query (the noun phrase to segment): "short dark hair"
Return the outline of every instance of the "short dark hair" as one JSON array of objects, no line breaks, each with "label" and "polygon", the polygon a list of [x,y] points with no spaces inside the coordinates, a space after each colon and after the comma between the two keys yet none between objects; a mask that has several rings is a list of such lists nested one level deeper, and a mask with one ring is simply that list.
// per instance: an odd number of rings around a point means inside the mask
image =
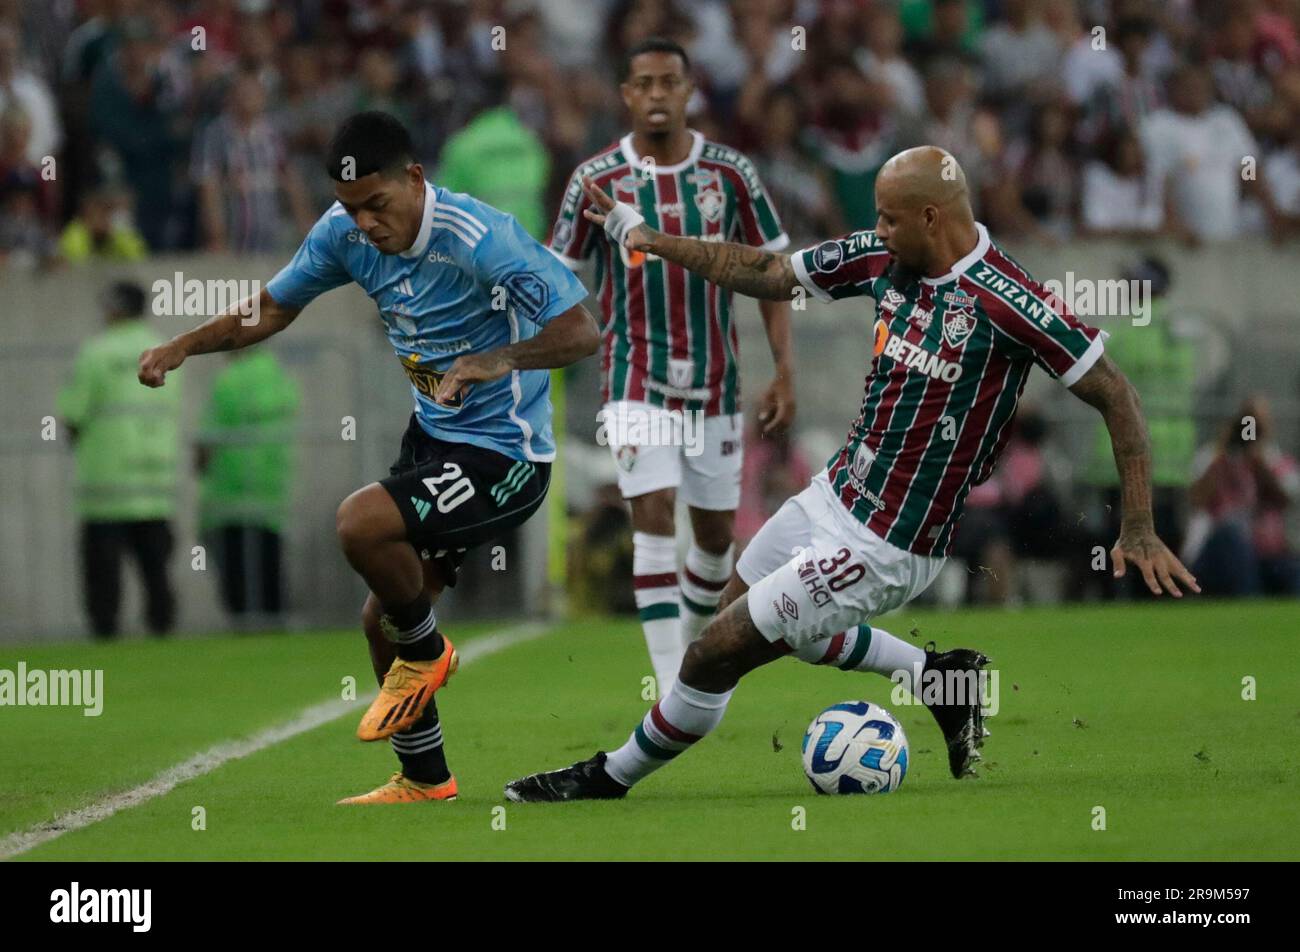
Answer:
[{"label": "short dark hair", "polygon": [[102,298],[105,307],[113,313],[124,316],[137,317],[143,314],[146,302],[146,294],[143,288],[136,282],[127,280],[120,280],[111,284],[105,291]]},{"label": "short dark hair", "polygon": [[631,76],[632,61],[635,57],[645,53],[667,53],[675,55],[681,59],[684,71],[689,74],[691,67],[690,59],[685,49],[676,41],[662,37],[649,37],[634,44],[625,54],[622,66],[621,81],[625,81]]},{"label": "short dark hair", "polygon": [[401,173],[414,159],[414,149],[410,133],[396,116],[380,111],[366,111],[352,115],[342,123],[330,141],[326,151],[326,172],[336,181],[346,181],[358,179],[374,173]]}]

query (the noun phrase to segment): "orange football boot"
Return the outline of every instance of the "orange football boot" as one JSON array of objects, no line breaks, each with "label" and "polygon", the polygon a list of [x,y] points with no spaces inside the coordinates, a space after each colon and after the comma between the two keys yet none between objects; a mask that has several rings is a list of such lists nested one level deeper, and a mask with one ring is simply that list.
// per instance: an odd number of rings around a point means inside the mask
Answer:
[{"label": "orange football boot", "polygon": [[407,778],[400,771],[393,774],[389,782],[367,793],[339,800],[336,805],[357,805],[402,803],[438,800],[455,800],[458,793],[455,776],[440,784],[425,784]]},{"label": "orange football boot", "polygon": [[438,658],[430,661],[413,661],[396,658],[385,676],[380,692],[363,716],[356,732],[361,741],[375,741],[384,739],[415,724],[435,692],[441,688],[458,668],[459,657],[451,641],[444,636],[444,650]]}]

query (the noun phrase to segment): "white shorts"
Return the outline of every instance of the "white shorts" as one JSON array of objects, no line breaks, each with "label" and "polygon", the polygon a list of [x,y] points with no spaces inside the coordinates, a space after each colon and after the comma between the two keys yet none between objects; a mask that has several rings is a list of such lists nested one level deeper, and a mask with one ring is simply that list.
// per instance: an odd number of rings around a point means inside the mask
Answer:
[{"label": "white shorts", "polygon": [[699,509],[733,511],[739,506],[743,451],[743,414],[706,417],[691,411],[669,411],[641,401],[613,401],[601,409],[601,433],[617,463],[619,488],[625,500],[667,488],[676,488],[686,504]]},{"label": "white shorts", "polygon": [[770,641],[784,640],[796,650],[836,634],[907,603],[932,583],[946,559],[914,554],[887,543],[853,517],[836,496],[824,470],[814,477],[808,487],[790,499],[766,522],[741,555],[735,570],[749,587],[748,606],[757,629]]}]

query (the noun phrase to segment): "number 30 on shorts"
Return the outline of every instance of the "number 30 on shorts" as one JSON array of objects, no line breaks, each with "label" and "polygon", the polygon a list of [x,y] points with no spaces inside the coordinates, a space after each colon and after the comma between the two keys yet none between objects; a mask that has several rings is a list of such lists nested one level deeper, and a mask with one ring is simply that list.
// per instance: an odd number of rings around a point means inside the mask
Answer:
[{"label": "number 30 on shorts", "polygon": [[[445,514],[450,512],[474,496],[475,489],[468,476],[463,476],[459,465],[452,462],[445,462],[442,474],[436,477],[426,477],[421,481],[435,502],[438,511]],[[448,485],[442,485],[449,481],[453,481]]]},{"label": "number 30 on shorts", "polygon": [[851,557],[851,551],[847,548],[840,548],[833,558],[825,558],[818,561],[818,567],[823,576],[828,576],[827,584],[831,591],[838,592],[860,580],[865,573],[865,567],[860,563],[853,563],[832,576],[833,573]]}]

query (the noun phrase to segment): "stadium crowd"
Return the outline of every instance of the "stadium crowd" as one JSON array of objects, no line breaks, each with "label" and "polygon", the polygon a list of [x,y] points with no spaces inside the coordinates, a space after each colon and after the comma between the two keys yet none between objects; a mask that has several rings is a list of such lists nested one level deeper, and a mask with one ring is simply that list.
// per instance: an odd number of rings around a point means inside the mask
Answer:
[{"label": "stadium crowd", "polygon": [[1281,241],[1300,232],[1300,5],[1291,0],[691,0],[0,0],[0,257],[22,264],[138,257],[154,250],[264,251],[289,249],[332,196],[318,166],[320,148],[341,113],[382,107],[411,122],[426,164],[450,188],[470,188],[542,233],[570,168],[623,130],[616,80],[620,55],[634,40],[654,33],[680,39],[691,52],[699,81],[692,125],[755,156],[796,241],[873,223],[873,175],[888,156],[909,144],[932,141],[955,153],[975,185],[978,215],[1001,236],[1051,242],[1081,235],[1170,233],[1190,243],[1266,233]]},{"label": "stadium crowd", "polygon": [[[46,269],[92,260],[138,261],[155,252],[282,253],[291,250],[334,196],[319,155],[341,115],[381,108],[407,121],[432,178],[512,213],[543,239],[571,169],[627,128],[617,84],[623,51],[648,34],[678,39],[690,52],[699,87],[690,111],[692,126],[753,156],[795,243],[874,224],[873,179],[886,158],[909,145],[932,142],[956,154],[971,181],[976,213],[999,238],[1049,243],[1099,236],[1168,235],[1190,246],[1254,235],[1281,242],[1300,238],[1300,0],[302,0],[0,0],[0,266]],[[1259,558],[1221,557],[1225,592],[1298,591],[1300,576],[1280,511],[1295,512],[1295,463],[1275,448],[1242,453],[1230,433],[1193,459],[1195,434],[1188,419],[1164,457],[1180,461],[1167,491],[1193,501],[1198,519],[1178,525],[1215,558],[1252,548]],[[988,569],[989,584],[972,586],[977,597],[1014,599],[996,566],[1057,557],[1042,541],[1069,539],[1042,448],[1042,421],[1028,413],[996,479],[972,497],[967,562]],[[1168,359],[1174,344],[1160,349],[1159,387],[1190,385]]]}]

